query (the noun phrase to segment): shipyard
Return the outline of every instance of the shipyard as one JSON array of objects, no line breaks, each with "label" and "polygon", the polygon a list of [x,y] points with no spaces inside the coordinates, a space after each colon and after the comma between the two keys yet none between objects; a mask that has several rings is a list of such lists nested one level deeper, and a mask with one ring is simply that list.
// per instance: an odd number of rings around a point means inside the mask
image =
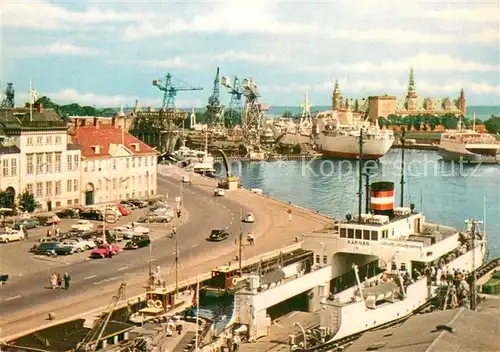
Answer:
[{"label": "shipyard", "polygon": [[238,1],[203,3],[60,3],[41,0],[27,5],[16,1],[1,6],[3,56],[0,86],[0,352],[239,352],[497,351],[500,343],[500,115],[496,57],[491,48],[497,41],[498,9],[488,4],[456,4],[453,10],[444,5],[411,2],[400,8],[388,3],[262,3]]}]

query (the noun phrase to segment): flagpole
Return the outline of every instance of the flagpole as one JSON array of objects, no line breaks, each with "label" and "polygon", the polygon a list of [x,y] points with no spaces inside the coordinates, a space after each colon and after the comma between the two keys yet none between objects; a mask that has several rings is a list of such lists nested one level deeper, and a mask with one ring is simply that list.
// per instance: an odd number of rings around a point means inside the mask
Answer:
[{"label": "flagpole", "polygon": [[30,122],[34,121],[33,120],[33,99],[34,99],[32,87],[32,80],[30,76],[30,90],[29,94],[30,118]]},{"label": "flagpole", "polygon": [[196,310],[197,308],[196,317],[196,330],[195,335],[195,352],[198,352],[199,346],[199,279],[197,276],[196,283]]}]

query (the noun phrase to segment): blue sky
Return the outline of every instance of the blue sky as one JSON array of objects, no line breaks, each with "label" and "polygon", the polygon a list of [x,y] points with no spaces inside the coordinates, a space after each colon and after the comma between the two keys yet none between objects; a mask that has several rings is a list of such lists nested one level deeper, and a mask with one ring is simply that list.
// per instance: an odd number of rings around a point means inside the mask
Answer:
[{"label": "blue sky", "polygon": [[[137,98],[142,106],[159,106],[162,94],[151,83],[153,79],[162,78],[168,72],[191,85],[204,87],[202,92],[179,92],[177,99],[178,107],[205,106],[211,91],[216,68],[220,66],[222,75],[254,78],[262,95],[261,101],[273,105],[300,105],[307,89],[312,105],[330,105],[334,79],[339,79],[344,96],[351,97],[384,94],[405,95],[410,64],[414,66],[417,92],[422,96],[458,96],[460,88],[464,87],[469,105],[500,105],[499,1],[390,1],[368,0],[322,1],[158,1],[55,1],[1,0],[0,4],[1,18],[1,43],[0,79],[3,91],[6,82],[15,82],[18,104],[22,104],[27,95],[30,75],[37,91],[59,103],[75,102],[99,106],[131,106]],[[223,102],[229,101],[228,94],[221,88]]]}]

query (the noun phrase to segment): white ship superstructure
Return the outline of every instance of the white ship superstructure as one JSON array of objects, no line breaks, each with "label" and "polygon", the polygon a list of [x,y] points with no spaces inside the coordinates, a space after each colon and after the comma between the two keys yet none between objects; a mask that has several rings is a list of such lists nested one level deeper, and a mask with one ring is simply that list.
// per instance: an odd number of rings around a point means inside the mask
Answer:
[{"label": "white ship superstructure", "polygon": [[438,152],[444,160],[474,163],[488,162],[489,163],[500,163],[500,142],[493,136],[489,134],[476,132],[474,129],[462,129],[460,122],[457,130],[449,130],[443,133],[441,136]]},{"label": "white ship superstructure", "polygon": [[377,125],[373,125],[368,121],[360,120],[342,121],[339,116],[338,112],[334,111],[331,116],[317,118],[313,129],[314,133],[314,141],[318,148],[319,152],[326,156],[349,159],[358,157],[360,153],[359,142],[361,131],[363,131],[363,159],[377,159],[385,155],[394,143],[394,135],[392,130],[383,130]]}]

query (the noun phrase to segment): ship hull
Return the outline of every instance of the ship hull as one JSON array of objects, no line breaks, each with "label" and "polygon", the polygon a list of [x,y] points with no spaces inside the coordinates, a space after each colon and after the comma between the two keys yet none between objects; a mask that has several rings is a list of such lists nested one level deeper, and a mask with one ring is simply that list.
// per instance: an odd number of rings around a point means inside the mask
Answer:
[{"label": "ship hull", "polygon": [[[360,152],[359,138],[350,135],[328,136],[320,135],[314,140],[320,152],[326,157],[350,159],[355,159],[359,157]],[[363,159],[379,159],[387,153],[395,140],[391,138],[377,138],[375,139],[366,139],[363,143]]]},{"label": "ship hull", "polygon": [[443,160],[464,163],[475,163],[473,164],[482,163],[500,163],[500,156],[493,156],[477,154],[466,151],[455,151],[447,149],[439,148],[438,153]]}]

